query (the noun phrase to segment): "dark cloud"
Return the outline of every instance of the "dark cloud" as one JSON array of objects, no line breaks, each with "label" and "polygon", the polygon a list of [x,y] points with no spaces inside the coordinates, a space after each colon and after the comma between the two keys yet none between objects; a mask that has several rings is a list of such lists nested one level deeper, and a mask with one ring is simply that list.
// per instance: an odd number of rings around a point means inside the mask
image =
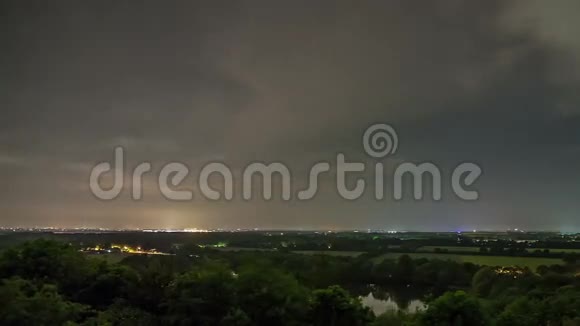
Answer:
[{"label": "dark cloud", "polygon": [[[573,1],[487,1],[473,4],[453,0],[436,2],[306,1],[189,1],[122,3],[116,1],[47,3],[28,1],[4,1],[1,8],[0,99],[0,177],[5,187],[0,189],[3,225],[67,225],[169,227],[369,227],[431,229],[503,227],[570,228],[577,205],[580,150],[578,95],[580,51]],[[351,158],[365,158],[360,138],[365,128],[376,121],[396,125],[402,143],[394,161],[435,161],[447,172],[461,161],[475,161],[486,171],[479,184],[482,199],[474,204],[446,198],[442,203],[362,199],[354,203],[341,200],[333,193],[331,176],[323,180],[324,192],[312,202],[251,201],[174,203],[165,200],[153,190],[142,203],[130,201],[128,190],[114,203],[99,202],[90,194],[87,182],[91,165],[111,158],[114,145],[125,146],[130,166],[147,159],[158,169],[164,161],[178,160],[198,169],[205,161],[224,160],[237,172],[252,160],[283,161],[293,168],[298,183],[304,184],[309,165],[343,151]]]}]

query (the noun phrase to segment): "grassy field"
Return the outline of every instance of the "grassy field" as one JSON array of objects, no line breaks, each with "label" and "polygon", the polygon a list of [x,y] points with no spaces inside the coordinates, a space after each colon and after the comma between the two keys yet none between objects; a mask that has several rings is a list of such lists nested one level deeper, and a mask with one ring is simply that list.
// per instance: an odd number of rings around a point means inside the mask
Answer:
[{"label": "grassy field", "polygon": [[92,259],[101,259],[105,260],[110,263],[115,263],[119,262],[124,259],[124,258],[129,256],[129,254],[121,253],[109,253],[107,254],[102,254],[98,255],[92,254],[87,254],[86,256]]},{"label": "grassy field", "polygon": [[[437,249],[445,250],[449,252],[464,252],[468,253],[475,252],[479,252],[480,248],[478,247],[472,247],[450,246],[424,246],[417,249],[416,252],[427,253],[433,253]],[[539,248],[530,248],[525,250],[531,253],[538,250],[542,251],[544,250],[548,250],[552,253],[580,253],[580,249],[561,249]]]},{"label": "grassy field", "polygon": [[[525,257],[491,256],[486,256],[463,254],[433,253],[434,252],[418,252],[416,253],[407,253],[411,258],[416,259],[421,258],[432,259],[449,260],[461,262],[468,262],[480,265],[495,266],[511,266],[528,267],[533,270],[542,265],[551,265],[562,264],[562,260],[557,258]],[[324,255],[357,257],[365,252],[358,251],[304,251],[293,251],[293,253],[309,255],[315,255],[320,254]],[[112,263],[120,261],[128,255],[122,254],[87,255],[92,258],[104,259]],[[396,259],[404,253],[386,253],[373,259],[377,263],[387,259]],[[272,251],[269,249],[247,248],[241,248],[232,247],[228,248],[219,248],[219,250],[226,251]],[[465,247],[446,247],[449,248],[467,248]],[[565,249],[551,249],[554,250],[567,250]],[[430,247],[422,247],[425,248],[432,248]]]},{"label": "grassy field", "polygon": [[541,251],[545,250],[549,250],[551,254],[552,253],[580,253],[580,249],[558,249],[540,248],[531,248],[525,250],[529,252],[534,252],[537,250],[541,250]]},{"label": "grassy field", "polygon": [[479,252],[480,248],[478,247],[470,247],[450,246],[424,246],[417,249],[417,252],[434,252],[438,248],[442,250],[446,250],[450,252]]},{"label": "grassy field", "polygon": [[230,251],[236,252],[237,251],[274,251],[274,249],[262,248],[254,248],[236,247],[221,247],[217,248],[211,248],[215,250],[227,252]]},{"label": "grassy field", "polygon": [[[457,254],[421,253],[408,253],[410,257],[415,259],[420,258],[450,260],[462,262],[468,262],[480,265],[495,266],[511,266],[528,267],[534,271],[539,265],[550,265],[561,264],[562,260],[554,258],[524,257],[491,256],[465,255]],[[376,258],[376,261],[379,262],[385,259],[395,259],[404,254],[398,253],[387,253]]]},{"label": "grassy field", "polygon": [[[360,251],[341,251],[309,250],[295,250],[297,251],[292,251],[293,253],[311,255],[315,255],[319,254],[335,256],[346,256],[355,257],[364,253]],[[275,251],[272,249],[250,248],[233,247],[226,247],[222,248],[214,248],[221,251]]]},{"label": "grassy field", "polygon": [[355,251],[293,251],[293,253],[303,254],[312,255],[321,254],[325,255],[338,256],[346,256],[355,257],[360,255],[364,253],[365,252]]}]

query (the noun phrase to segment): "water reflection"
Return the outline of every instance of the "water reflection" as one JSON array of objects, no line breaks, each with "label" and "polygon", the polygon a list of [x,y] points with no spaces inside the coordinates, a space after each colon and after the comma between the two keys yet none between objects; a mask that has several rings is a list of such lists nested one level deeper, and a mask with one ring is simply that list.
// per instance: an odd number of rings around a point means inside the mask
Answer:
[{"label": "water reflection", "polygon": [[377,316],[386,312],[387,311],[398,310],[412,313],[426,308],[426,304],[422,299],[426,293],[425,289],[421,289],[410,287],[399,287],[385,288],[373,285],[368,285],[364,287],[359,287],[352,292],[358,295],[364,305],[369,307]]}]

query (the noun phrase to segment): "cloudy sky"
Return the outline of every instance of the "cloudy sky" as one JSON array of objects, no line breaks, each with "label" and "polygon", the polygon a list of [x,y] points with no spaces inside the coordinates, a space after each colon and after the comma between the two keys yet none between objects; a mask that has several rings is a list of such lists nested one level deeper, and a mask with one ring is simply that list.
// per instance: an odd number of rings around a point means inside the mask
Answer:
[{"label": "cloudy sky", "polygon": [[[0,222],[1,226],[182,227],[215,228],[372,228],[428,230],[455,230],[521,228],[580,231],[580,45],[577,1],[307,1],[5,1],[0,2]],[[366,156],[360,139],[366,127],[378,122],[394,125],[400,140],[396,154],[385,158],[385,200],[377,201],[370,196],[347,202],[336,194],[333,172],[321,177],[319,195],[309,201],[275,199],[243,201],[237,189],[233,201],[210,201],[200,195],[196,182],[199,171],[206,162],[221,161],[230,166],[236,178],[251,161],[284,162],[293,172],[293,190],[305,185],[310,165],[328,159],[332,166],[339,151],[352,160],[364,160],[371,171],[378,161]],[[133,201],[128,185],[115,201],[100,201],[90,193],[88,181],[91,168],[100,161],[111,161],[115,145],[126,148],[127,176],[140,161],[151,161],[154,171],[145,177],[144,199]],[[427,162],[439,165],[445,189],[442,201],[393,200],[390,168],[400,162]],[[193,189],[194,199],[186,202],[167,201],[156,188],[156,175],[165,162],[182,161],[192,170],[182,187]],[[474,202],[460,201],[447,189],[453,167],[464,161],[479,163],[484,172],[475,185],[481,198]],[[219,178],[211,181],[219,189]],[[373,177],[364,173],[370,185]]]}]

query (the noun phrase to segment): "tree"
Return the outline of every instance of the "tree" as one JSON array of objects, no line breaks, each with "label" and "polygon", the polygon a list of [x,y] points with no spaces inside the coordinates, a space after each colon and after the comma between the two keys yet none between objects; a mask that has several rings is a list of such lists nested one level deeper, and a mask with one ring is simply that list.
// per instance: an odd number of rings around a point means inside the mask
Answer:
[{"label": "tree", "polygon": [[4,326],[31,325],[47,326],[54,325],[62,325],[70,321],[80,321],[90,311],[89,307],[67,301],[62,296],[57,293],[56,286],[46,284],[38,286],[29,281],[16,278],[14,279],[4,280],[0,288],[0,324]]},{"label": "tree", "polygon": [[7,250],[0,256],[0,277],[5,278],[13,276],[18,276],[24,279],[37,280],[48,283],[54,284],[65,294],[72,294],[76,293],[94,272],[84,256],[68,244],[50,240],[38,239]]},{"label": "tree", "polygon": [[468,295],[463,291],[458,291],[454,292],[449,292],[431,302],[427,309],[421,317],[422,324],[433,326],[438,325],[445,326],[450,325],[459,326],[463,325],[468,326],[487,325],[487,316],[484,312],[477,299]]},{"label": "tree", "polygon": [[248,326],[252,325],[250,318],[249,318],[245,312],[238,308],[235,308],[228,312],[228,313],[220,322],[221,325],[226,326]]},{"label": "tree", "polygon": [[303,323],[306,319],[308,311],[308,290],[299,284],[292,275],[272,267],[251,264],[241,268],[237,281],[238,293],[240,300],[239,304],[241,309],[250,317],[253,325],[294,325]]},{"label": "tree", "polygon": [[497,275],[494,270],[490,267],[483,267],[473,276],[472,283],[472,291],[476,296],[485,297],[489,294],[494,284],[497,279]]},{"label": "tree", "polygon": [[325,289],[317,290],[313,291],[313,297],[311,307],[312,320],[314,325],[327,326],[337,326],[366,325],[374,319],[371,311],[366,307],[364,307],[359,299],[351,297],[348,292],[339,286],[332,286]]},{"label": "tree", "polygon": [[102,261],[95,276],[86,287],[79,291],[74,297],[80,302],[91,305],[98,308],[104,308],[111,304],[117,299],[127,299],[132,290],[138,286],[139,279],[137,273],[132,269],[128,267],[119,265],[110,265]]},{"label": "tree", "polygon": [[402,311],[390,310],[378,316],[370,325],[373,326],[396,326],[411,325],[415,325],[415,319],[421,315],[419,314],[408,314]]},{"label": "tree", "polygon": [[84,326],[148,326],[159,325],[159,323],[154,316],[142,310],[130,306],[125,302],[118,302],[104,311],[99,313],[97,317],[91,318],[81,324]]},{"label": "tree", "polygon": [[569,265],[575,265],[580,258],[580,254],[576,253],[567,253],[563,255],[563,258],[562,258],[565,263]]},{"label": "tree", "polygon": [[544,325],[546,320],[542,319],[541,312],[543,310],[543,306],[540,302],[532,300],[526,297],[520,297],[508,305],[506,307],[502,313],[498,316],[496,324],[499,326],[516,326],[539,325]]},{"label": "tree", "polygon": [[138,272],[139,276],[138,286],[132,287],[129,296],[129,300],[136,306],[143,310],[157,314],[161,313],[160,307],[168,287],[175,278],[176,271],[181,269],[176,267],[174,257],[170,256],[157,256],[151,257],[135,256],[127,258],[138,258],[128,261],[124,260],[122,264],[133,267]]},{"label": "tree", "polygon": [[412,258],[408,255],[403,255],[398,258],[396,270],[395,275],[396,280],[404,283],[408,283],[412,282],[415,269],[415,263]]},{"label": "tree", "polygon": [[170,285],[167,290],[167,297],[163,305],[167,314],[166,323],[172,325],[218,325],[222,318],[234,310],[237,296],[235,286],[235,279],[231,270],[222,264],[206,264],[179,276]]}]

